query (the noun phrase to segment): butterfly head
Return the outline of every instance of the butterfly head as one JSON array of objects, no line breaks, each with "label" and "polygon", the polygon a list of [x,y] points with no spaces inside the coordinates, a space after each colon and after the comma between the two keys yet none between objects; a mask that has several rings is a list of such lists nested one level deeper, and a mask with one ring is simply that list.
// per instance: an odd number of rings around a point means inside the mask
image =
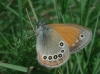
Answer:
[{"label": "butterfly head", "polygon": [[46,22],[40,21],[39,22],[36,28],[36,30],[37,36],[40,32],[43,33],[41,32],[46,32],[48,30],[52,28],[48,26],[44,23]]},{"label": "butterfly head", "polygon": [[42,21],[39,21],[37,25],[37,29],[39,29],[39,28],[44,26],[46,24]]},{"label": "butterfly head", "polygon": [[36,27],[36,35],[37,35],[41,32],[43,31],[45,23],[43,21],[39,21],[39,22]]}]

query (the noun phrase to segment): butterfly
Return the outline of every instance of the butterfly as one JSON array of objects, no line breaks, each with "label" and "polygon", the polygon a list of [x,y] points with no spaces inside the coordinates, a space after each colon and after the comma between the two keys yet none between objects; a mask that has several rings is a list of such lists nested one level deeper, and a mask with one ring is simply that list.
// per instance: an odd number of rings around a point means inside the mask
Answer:
[{"label": "butterfly", "polygon": [[39,22],[36,29],[36,42],[37,58],[38,62],[43,66],[49,68],[55,68],[59,67],[65,63],[69,58],[70,54],[76,53],[77,52],[84,48],[84,47],[88,45],[92,38],[92,31],[89,29],[85,27],[79,25],[71,24],[51,24],[45,25],[45,23],[43,22]]}]

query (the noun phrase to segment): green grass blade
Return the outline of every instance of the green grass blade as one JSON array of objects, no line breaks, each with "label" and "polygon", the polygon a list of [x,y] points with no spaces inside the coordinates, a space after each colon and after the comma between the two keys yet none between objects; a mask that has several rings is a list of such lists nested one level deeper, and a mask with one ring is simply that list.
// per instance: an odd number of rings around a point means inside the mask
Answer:
[{"label": "green grass blade", "polygon": [[76,61],[75,63],[72,70],[72,74],[75,74],[77,66]]},{"label": "green grass blade", "polygon": [[[100,64],[100,60],[99,56],[96,60],[95,65],[93,71],[93,73],[91,74],[97,74],[98,73],[97,69],[98,71]],[[99,70],[99,72],[100,72],[100,71]]]},{"label": "green grass blade", "polygon": [[80,18],[81,16],[80,20],[81,19],[80,23],[81,21],[81,25],[83,25],[83,13],[85,8],[86,2],[88,0],[79,0],[81,1],[80,6],[80,12],[81,10],[80,14],[81,12]]},{"label": "green grass blade", "polygon": [[83,72],[80,62],[79,57],[77,54],[75,54],[77,61],[79,69],[81,74],[84,74],[84,70]]},{"label": "green grass blade", "polygon": [[92,41],[89,49],[88,58],[87,65],[88,65],[91,53],[91,50],[94,43],[96,34],[97,28],[99,24],[98,21],[99,23],[100,12],[100,10],[97,16],[97,20],[95,25],[95,29],[94,29]]},{"label": "green grass blade", "polygon": [[91,13],[89,13],[91,2],[92,4],[92,0],[87,0],[87,2],[86,6],[84,19],[83,23],[86,27],[88,24],[89,14]]},{"label": "green grass blade", "polygon": [[22,71],[23,72],[27,72],[27,68],[25,67],[20,66],[16,65],[14,65],[6,63],[1,63],[0,61],[0,66],[8,68],[15,70]]},{"label": "green grass blade", "polygon": [[59,22],[59,16],[57,7],[56,0],[53,0],[53,2],[56,14],[57,18],[57,22]]},{"label": "green grass blade", "polygon": [[28,0],[30,6],[34,16],[37,22],[39,21],[39,20],[36,14],[34,7],[33,8],[31,0]]},{"label": "green grass blade", "polygon": [[20,25],[20,29],[21,37],[21,41],[23,38],[23,26],[22,13],[22,4],[21,6],[22,0],[18,0],[18,5],[19,13]]},{"label": "green grass blade", "polygon": [[[0,32],[1,37],[4,38],[5,42],[11,47],[12,47],[10,43],[4,35]],[[10,50],[8,46],[4,43],[4,41],[0,39],[0,41],[6,48]]]},{"label": "green grass blade", "polygon": [[[7,4],[1,3],[6,9],[10,11],[15,15],[19,17],[19,13],[9,6],[5,5]],[[25,22],[29,24],[29,20],[28,22],[23,16],[22,18]]]}]

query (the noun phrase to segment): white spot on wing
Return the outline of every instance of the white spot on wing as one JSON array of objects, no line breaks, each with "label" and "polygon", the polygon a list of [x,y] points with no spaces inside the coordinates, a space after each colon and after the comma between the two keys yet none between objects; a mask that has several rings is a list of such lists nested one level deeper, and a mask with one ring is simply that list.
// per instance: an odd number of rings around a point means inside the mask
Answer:
[{"label": "white spot on wing", "polygon": [[77,38],[76,42],[80,41],[78,40]]},{"label": "white spot on wing", "polygon": [[81,40],[85,37],[83,36],[85,35],[81,34],[80,33],[79,40]]},{"label": "white spot on wing", "polygon": [[63,47],[61,48],[65,47],[65,45],[64,41],[60,41],[59,43],[59,47]]}]

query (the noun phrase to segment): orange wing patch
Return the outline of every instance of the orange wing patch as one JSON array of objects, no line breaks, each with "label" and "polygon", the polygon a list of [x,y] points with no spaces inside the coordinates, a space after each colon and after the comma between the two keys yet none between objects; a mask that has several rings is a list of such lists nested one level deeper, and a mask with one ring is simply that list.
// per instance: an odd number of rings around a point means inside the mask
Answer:
[{"label": "orange wing patch", "polygon": [[70,25],[60,24],[50,24],[51,27],[64,39],[68,45],[70,47],[75,45],[79,36],[80,32],[80,30]]}]

